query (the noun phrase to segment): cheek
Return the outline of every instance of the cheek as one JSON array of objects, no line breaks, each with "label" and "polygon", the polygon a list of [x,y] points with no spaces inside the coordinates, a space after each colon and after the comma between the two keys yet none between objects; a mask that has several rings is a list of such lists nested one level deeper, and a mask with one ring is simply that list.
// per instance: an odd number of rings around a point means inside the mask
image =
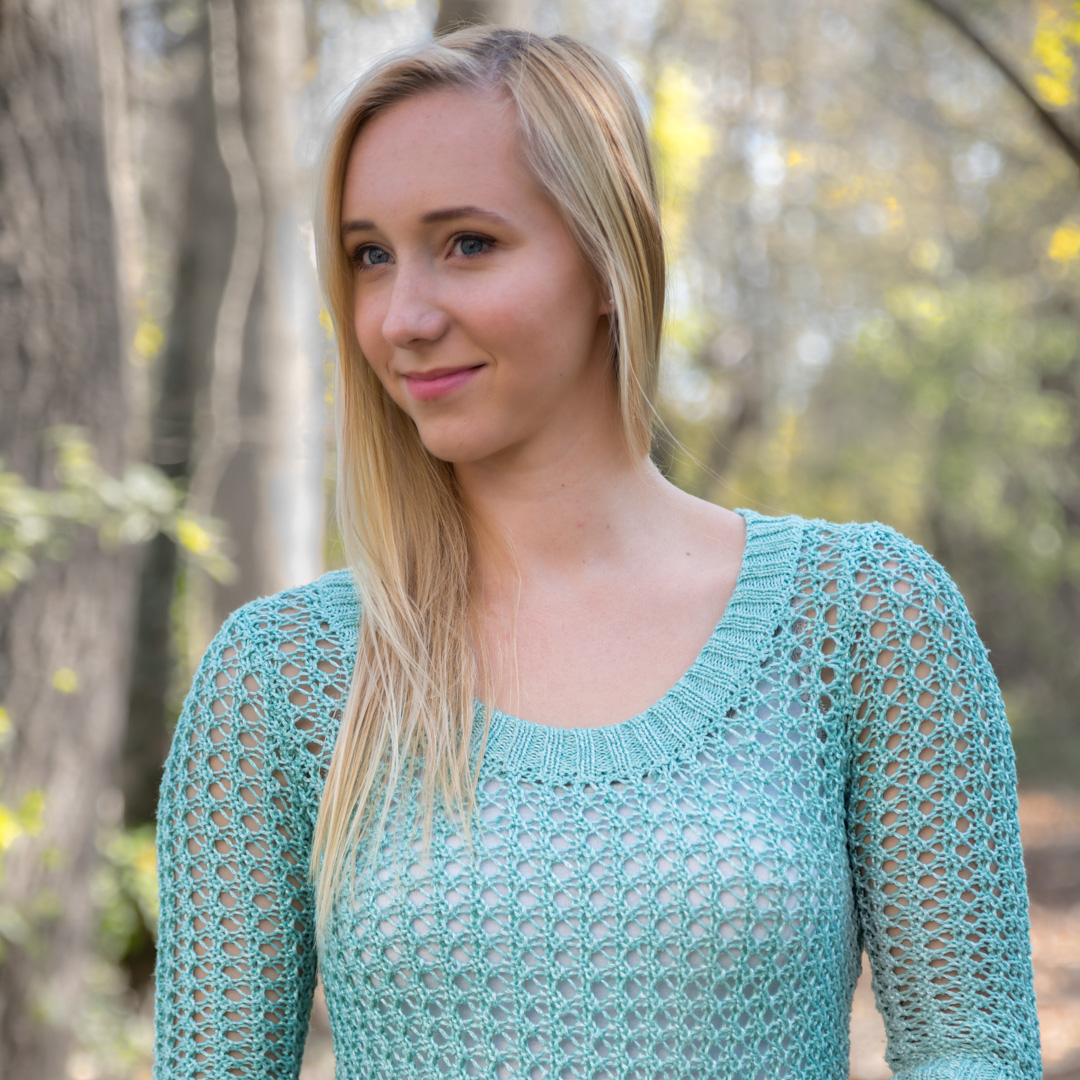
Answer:
[{"label": "cheek", "polygon": [[368,296],[362,302],[358,297],[354,299],[354,314],[353,325],[358,343],[367,360],[381,376],[388,367],[390,355],[390,347],[381,333],[381,328],[384,321],[383,314],[374,297]]},{"label": "cheek", "polygon": [[551,274],[534,279],[527,288],[521,289],[508,299],[508,308],[512,314],[506,321],[506,339],[512,341],[512,351],[526,361],[524,374],[526,381],[548,385],[553,391],[566,380],[577,378],[592,359],[593,344],[598,321],[589,281]]},{"label": "cheek", "polygon": [[485,310],[485,323],[492,338],[511,344],[515,353],[542,354],[546,366],[564,361],[571,363],[591,341],[598,321],[594,287],[586,274],[569,271],[564,261],[537,261],[519,274],[507,274],[489,294]]}]

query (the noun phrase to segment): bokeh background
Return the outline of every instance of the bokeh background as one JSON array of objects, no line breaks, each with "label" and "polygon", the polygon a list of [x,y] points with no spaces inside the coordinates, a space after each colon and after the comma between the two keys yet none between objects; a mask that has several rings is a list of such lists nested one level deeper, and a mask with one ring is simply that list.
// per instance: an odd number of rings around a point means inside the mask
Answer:
[{"label": "bokeh background", "polygon": [[[249,598],[311,579],[340,560],[332,518],[332,345],[315,278],[310,217],[314,166],[332,109],[371,59],[463,21],[487,20],[578,35],[616,56],[637,83],[659,157],[672,275],[657,461],[682,487],[731,507],[892,524],[925,545],[957,579],[987,645],[1005,697],[1016,749],[1046,1076],[1080,1078],[1080,89],[1080,4],[1073,0],[86,0],[0,0],[0,1078],[120,1080],[149,1076],[156,910],[153,841],[157,782],[180,703],[203,647],[226,613]],[[884,1039],[864,973],[853,1009],[852,1077],[884,1080]],[[323,1008],[315,1005],[304,1080],[330,1078],[333,1057]]]}]

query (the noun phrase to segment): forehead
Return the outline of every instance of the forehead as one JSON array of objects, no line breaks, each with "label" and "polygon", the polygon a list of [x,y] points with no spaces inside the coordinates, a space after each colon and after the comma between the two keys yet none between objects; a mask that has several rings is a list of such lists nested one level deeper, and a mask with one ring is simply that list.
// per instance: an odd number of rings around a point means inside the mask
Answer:
[{"label": "forehead", "polygon": [[508,204],[527,195],[536,186],[527,169],[519,142],[516,116],[512,103],[493,94],[460,90],[431,91],[393,105],[362,128],[351,149],[345,177],[342,208],[345,217],[375,218],[382,212],[495,202]]}]

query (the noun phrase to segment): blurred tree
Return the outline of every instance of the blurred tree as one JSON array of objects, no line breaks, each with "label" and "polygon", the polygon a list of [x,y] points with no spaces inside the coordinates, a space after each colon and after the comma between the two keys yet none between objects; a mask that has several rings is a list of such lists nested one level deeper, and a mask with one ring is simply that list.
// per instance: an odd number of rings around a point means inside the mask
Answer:
[{"label": "blurred tree", "polygon": [[[115,475],[127,457],[120,262],[108,160],[117,150],[105,137],[123,124],[105,113],[120,95],[103,95],[101,71],[122,69],[116,5],[108,0],[4,0],[0,7],[0,413],[0,453],[6,466],[38,488],[52,483],[43,431],[55,424],[78,424],[88,433],[100,461]],[[93,531],[73,533],[65,560],[42,563],[34,577],[0,599],[0,699],[12,726],[2,757],[4,801],[21,805],[34,792],[42,812],[37,839],[23,835],[4,852],[0,932],[0,1074],[7,1080],[63,1076],[71,1015],[81,997],[92,910],[85,900],[95,858],[94,835],[102,800],[110,788],[121,734],[135,567],[129,551],[103,549]]]},{"label": "blurred tree", "polygon": [[[211,364],[215,327],[235,237],[235,205],[215,134],[215,112],[211,79],[210,33],[205,5],[198,6],[184,40],[173,48],[186,51],[199,68],[190,90],[176,101],[177,128],[187,149],[186,182],[180,189],[180,209],[167,329],[158,363],[156,401],[151,420],[150,461],[186,489],[194,463],[195,418],[199,399],[205,395]],[[139,587],[122,774],[126,822],[132,826],[154,821],[161,767],[171,738],[170,694],[179,643],[173,640],[174,602],[182,550],[168,533],[161,531],[148,545],[143,557]]]},{"label": "blurred tree", "polygon": [[208,388],[204,396],[190,497],[193,509],[223,519],[238,559],[235,580],[214,588],[209,604],[203,601],[210,583],[196,572],[189,576],[189,649],[196,658],[226,614],[247,600],[313,579],[321,570],[323,518],[323,399],[320,365],[312,345],[319,334],[317,292],[310,257],[310,237],[301,230],[306,218],[302,178],[295,154],[295,96],[307,56],[306,25],[302,0],[208,0],[215,139],[229,180],[235,212],[232,252],[216,315]]},{"label": "blurred tree", "polygon": [[[317,296],[311,257],[304,178],[294,152],[294,105],[308,51],[308,23],[301,0],[270,4],[248,0],[186,0],[162,5],[132,3],[142,29],[138,63],[161,70],[176,87],[181,59],[197,73],[162,103],[141,102],[145,124],[170,113],[174,143],[183,147],[163,159],[156,141],[147,144],[142,161],[144,195],[159,211],[173,214],[171,231],[158,226],[151,238],[162,287],[170,296],[155,373],[156,394],[151,423],[151,460],[189,491],[194,513],[215,512],[225,527],[238,571],[228,581],[213,582],[192,564],[193,551],[182,569],[173,539],[162,533],[147,548],[140,582],[123,772],[126,820],[132,825],[153,819],[161,762],[168,747],[176,666],[182,683],[224,615],[247,600],[314,578],[322,567],[324,426]],[[182,662],[177,666],[172,633],[177,592],[183,598]],[[167,174],[179,163],[188,180],[177,186]]]},{"label": "blurred tree", "polygon": [[440,0],[434,34],[438,36],[463,26],[499,22],[497,15],[498,0]]},{"label": "blurred tree", "polygon": [[[1069,15],[1056,19],[1058,26],[1041,28],[1042,40],[1036,39],[1036,54],[1050,61],[1052,69],[1039,75],[1035,82],[1036,91],[1029,87],[1013,62],[962,9],[942,0],[918,0],[952,26],[996,67],[1032,109],[1050,136],[1073,161],[1080,168],[1080,137],[1066,128],[1051,109],[1046,108],[1040,100],[1036,90],[1053,106],[1069,105],[1076,99],[1070,83],[1074,68],[1068,55],[1067,42],[1080,43],[1080,10],[1074,5]],[[1041,15],[1054,14],[1052,5],[1045,4]],[[1053,63],[1057,58],[1063,58],[1065,63]]]},{"label": "blurred tree", "polygon": [[529,26],[533,17],[534,0],[439,0],[437,17],[434,28],[434,35],[439,36],[464,26],[483,24]]}]

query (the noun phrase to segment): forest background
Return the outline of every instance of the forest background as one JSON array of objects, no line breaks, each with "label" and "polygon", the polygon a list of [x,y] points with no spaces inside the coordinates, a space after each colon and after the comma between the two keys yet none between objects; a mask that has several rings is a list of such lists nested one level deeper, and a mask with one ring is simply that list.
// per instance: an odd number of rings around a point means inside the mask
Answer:
[{"label": "forest background", "polygon": [[[155,918],[153,820],[160,769],[195,661],[224,615],[247,599],[311,579],[341,561],[331,518],[333,346],[315,282],[310,218],[312,170],[333,104],[374,57],[471,19],[577,34],[619,58],[639,87],[661,166],[672,275],[658,462],[683,487],[727,505],[842,520],[884,520],[919,541],[950,570],[967,598],[1003,689],[1017,755],[1046,1076],[1080,1077],[1080,118],[1080,4],[1074,0],[350,0],[0,0],[0,1079],[149,1077]],[[856,998],[852,1075],[885,1078],[880,1029],[863,983]],[[324,1018],[314,1017],[305,1077],[331,1075]]]}]

